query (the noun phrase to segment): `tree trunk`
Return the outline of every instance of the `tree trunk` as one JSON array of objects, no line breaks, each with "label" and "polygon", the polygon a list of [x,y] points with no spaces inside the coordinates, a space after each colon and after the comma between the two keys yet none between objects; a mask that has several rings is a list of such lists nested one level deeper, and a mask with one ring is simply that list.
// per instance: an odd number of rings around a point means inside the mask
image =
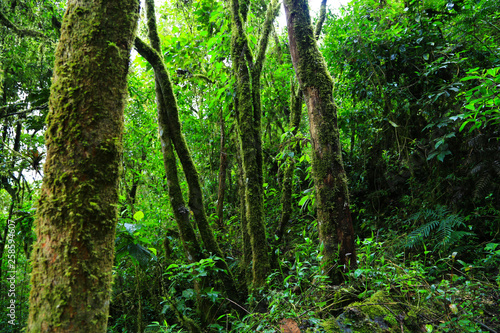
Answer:
[{"label": "tree trunk", "polygon": [[219,229],[223,230],[224,224],[223,211],[224,199],[226,187],[226,171],[228,162],[227,159],[225,136],[226,138],[225,129],[225,123],[223,114],[223,110],[221,108],[220,115],[220,136],[221,134],[220,143],[220,161],[218,181],[218,189],[217,212]]},{"label": "tree trunk", "polygon": [[[157,31],[154,12],[154,5],[153,1],[149,0],[147,2],[149,37],[151,42],[152,48],[143,43],[140,39],[136,38],[135,46],[138,51],[153,67],[155,74],[155,80],[158,105],[158,111],[160,135],[166,139],[171,140],[170,146],[174,146],[180,161],[188,184],[189,192],[189,200],[188,204],[193,214],[199,230],[201,238],[208,252],[220,258],[216,263],[217,267],[221,270],[219,276],[223,283],[228,297],[239,302],[240,298],[231,272],[226,262],[207,219],[203,202],[203,196],[198,173],[193,161],[182,132],[177,104],[170,79],[162,58],[158,50],[160,50],[160,43]],[[241,311],[240,307],[235,310]],[[187,215],[190,212],[186,210]]]},{"label": "tree trunk", "polygon": [[349,198],[346,173],[343,166],[337,121],[337,114],[333,99],[333,80],[328,71],[325,61],[318,48],[309,14],[307,0],[284,0],[289,38],[289,46],[294,67],[307,104],[312,146],[312,158],[313,178],[315,183],[319,236],[322,248],[322,270],[331,277],[333,284],[338,284],[343,281],[342,270],[356,267],[356,256],[354,244],[355,239],[349,205]]},{"label": "tree trunk", "polygon": [[[278,229],[276,233],[278,239],[276,243],[280,244],[284,233],[285,228],[289,221],[292,213],[292,204],[293,182],[295,166],[295,158],[298,154],[297,144],[296,142],[291,150],[294,154],[294,157],[287,157],[286,160],[287,161],[283,177],[281,202],[282,210],[280,221]],[[291,108],[290,119],[290,128],[292,128],[292,139],[297,134],[300,123],[303,101],[303,95],[301,90],[296,88],[292,81],[291,87],[290,110]]]},{"label": "tree trunk", "polygon": [[241,149],[242,167],[244,175],[246,220],[252,251],[252,257],[253,287],[260,287],[264,285],[271,268],[265,225],[263,218],[263,180],[262,157],[261,118],[260,85],[260,77],[272,23],[277,13],[277,1],[273,1],[268,8],[256,58],[254,61],[244,30],[244,25],[248,11],[248,3],[244,1],[232,0],[231,5],[232,26],[231,57],[233,65],[233,71],[236,78],[236,96],[235,107],[237,115],[239,143]]},{"label": "tree trunk", "polygon": [[27,332],[106,332],[108,318],[114,254],[115,229],[117,221],[118,187],[121,165],[123,120],[129,57],[138,17],[139,2],[135,0],[82,1],[69,0],[62,27],[61,36],[56,53],[53,83],[51,89],[50,106],[46,136],[47,154],[42,187],[38,204],[36,229],[37,241],[33,251],[33,270],[31,280],[30,309]]},{"label": "tree trunk", "polygon": [[243,253],[240,262],[240,274],[243,278],[242,281],[247,289],[252,284],[252,272],[249,266],[252,260],[252,251],[249,232],[248,231],[246,210],[245,189],[244,173],[242,163],[241,150],[241,146],[239,145],[238,138],[235,138],[237,169],[237,182],[238,186],[237,190],[239,201],[239,207],[238,211],[240,220],[242,249]]}]

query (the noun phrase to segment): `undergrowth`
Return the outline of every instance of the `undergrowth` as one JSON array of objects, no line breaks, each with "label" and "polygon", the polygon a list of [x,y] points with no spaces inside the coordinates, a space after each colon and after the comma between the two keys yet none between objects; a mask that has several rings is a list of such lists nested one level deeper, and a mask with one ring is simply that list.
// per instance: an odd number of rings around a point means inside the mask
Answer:
[{"label": "undergrowth", "polygon": [[[373,296],[381,292],[386,296],[377,306],[388,309],[396,320],[393,329],[389,316],[369,322],[372,332],[376,332],[374,325],[381,325],[385,332],[498,332],[500,328],[499,298],[500,294],[500,276],[498,270],[500,263],[500,243],[489,242],[476,252],[478,256],[469,262],[463,259],[459,253],[454,252],[444,255],[442,247],[417,253],[410,253],[406,250],[398,252],[398,242],[378,239],[374,236],[358,241],[358,268],[345,274],[346,282],[339,286],[331,286],[319,269],[320,256],[315,245],[307,236],[280,264],[280,268],[268,277],[266,288],[249,297],[245,306],[249,314],[242,319],[229,314],[220,316],[210,327],[206,327],[206,332],[282,332],[284,323],[291,323],[302,332],[362,332],[361,327],[345,319],[349,311],[359,314],[371,304],[359,303],[372,300]],[[184,332],[179,326],[169,326],[165,323],[152,323],[146,332]],[[260,302],[266,304],[267,311],[258,311]]]}]

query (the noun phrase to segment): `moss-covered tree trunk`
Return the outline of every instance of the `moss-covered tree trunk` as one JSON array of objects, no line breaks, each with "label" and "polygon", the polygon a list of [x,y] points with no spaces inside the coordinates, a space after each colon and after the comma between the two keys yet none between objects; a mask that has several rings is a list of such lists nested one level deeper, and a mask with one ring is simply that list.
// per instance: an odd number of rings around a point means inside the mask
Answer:
[{"label": "moss-covered tree trunk", "polygon": [[349,205],[349,198],[346,173],[343,166],[337,121],[337,112],[333,100],[333,80],[328,71],[325,61],[318,48],[309,13],[307,0],[284,0],[289,38],[289,46],[295,71],[305,97],[308,111],[312,146],[312,161],[313,175],[316,191],[317,215],[320,241],[322,245],[322,263],[323,271],[331,277],[333,283],[337,284],[342,281],[342,270],[356,267],[355,240]]},{"label": "moss-covered tree trunk", "polygon": [[244,176],[246,221],[252,250],[252,264],[253,286],[258,287],[263,286],[271,269],[268,244],[267,244],[265,224],[263,220],[263,180],[262,157],[261,118],[260,83],[260,77],[272,23],[277,13],[277,1],[272,1],[268,9],[255,61],[248,44],[244,29],[244,25],[248,11],[248,1],[231,0],[232,33],[231,50],[231,55],[233,66],[233,71],[236,78],[236,96],[235,107],[237,115],[239,143],[241,149],[242,167]]},{"label": "moss-covered tree trunk", "polygon": [[63,22],[60,41],[57,48],[46,135],[47,155],[38,209],[36,226],[37,240],[33,253],[33,271],[31,280],[30,309],[27,332],[106,332],[108,318],[114,254],[114,242],[117,219],[118,187],[122,149],[123,118],[129,57],[138,17],[139,2],[135,0],[82,1],[78,0],[69,0]]},{"label": "moss-covered tree trunk", "polygon": [[239,213],[241,232],[241,241],[243,254],[240,260],[240,274],[241,278],[240,281],[247,289],[252,283],[252,272],[249,267],[252,260],[252,251],[249,233],[248,233],[246,209],[245,190],[244,172],[243,170],[241,152],[241,147],[239,143],[239,138],[235,137],[236,156],[237,166],[237,177],[238,189],[239,207],[238,211]]},{"label": "moss-covered tree trunk", "polygon": [[[164,164],[166,174],[169,197],[172,208],[186,256],[189,262],[195,262],[204,258],[201,248],[190,220],[189,210],[183,197],[177,170],[177,160],[175,155],[171,132],[169,128],[169,124],[170,120],[166,111],[168,107],[167,102],[164,98],[162,88],[162,76],[157,69],[155,72],[155,92],[157,104],[158,126]],[[150,0],[146,1],[147,20],[151,49],[139,39],[136,39],[135,46],[139,53],[148,60],[161,48],[159,37],[157,33],[154,2]],[[153,54],[146,57],[146,53]],[[157,60],[162,60],[159,56]]]},{"label": "moss-covered tree trunk", "polygon": [[[221,259],[215,263],[220,270],[219,276],[223,283],[227,295],[230,299],[240,302],[240,296],[231,272],[224,258],[225,258],[217,242],[205,212],[201,187],[197,170],[193,161],[182,131],[177,103],[169,76],[160,53],[160,42],[157,31],[154,10],[154,4],[152,0],[146,0],[148,19],[149,37],[152,47],[150,47],[137,38],[135,44],[137,50],[153,67],[155,74],[156,91],[158,103],[158,112],[160,136],[169,142],[170,148],[162,142],[163,149],[171,149],[173,145],[181,163],[189,187],[189,200],[188,204],[198,226],[201,238],[208,253],[213,254]],[[184,213],[189,215],[189,210],[184,209]],[[236,311],[242,311],[237,306]]]}]

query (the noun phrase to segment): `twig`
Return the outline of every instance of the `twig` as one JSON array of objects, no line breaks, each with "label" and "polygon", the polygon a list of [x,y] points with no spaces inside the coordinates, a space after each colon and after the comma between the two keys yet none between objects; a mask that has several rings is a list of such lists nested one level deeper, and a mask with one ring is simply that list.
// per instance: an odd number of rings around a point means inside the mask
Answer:
[{"label": "twig", "polygon": [[19,115],[29,113],[35,110],[42,110],[47,108],[48,107],[48,103],[47,103],[42,104],[42,105],[30,108],[23,111],[13,112],[14,113],[9,113],[5,115],[0,116],[0,119],[16,115]]},{"label": "twig", "polygon": [[475,320],[476,321],[473,321],[482,327],[493,333],[498,333],[498,332],[484,324],[480,322]]},{"label": "twig", "polygon": [[228,298],[224,298],[228,301],[234,304],[239,307],[243,310],[248,314],[250,314],[250,312],[246,309],[234,301]]}]

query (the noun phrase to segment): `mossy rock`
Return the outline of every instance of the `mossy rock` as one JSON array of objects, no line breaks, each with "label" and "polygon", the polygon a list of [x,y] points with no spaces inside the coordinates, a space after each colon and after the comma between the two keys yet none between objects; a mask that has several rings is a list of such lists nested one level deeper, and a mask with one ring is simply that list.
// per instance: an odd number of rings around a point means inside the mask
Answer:
[{"label": "mossy rock", "polygon": [[330,333],[364,333],[401,332],[401,327],[403,327],[403,331],[409,333],[413,331],[407,327],[416,327],[412,319],[392,300],[388,294],[383,291],[378,291],[369,298],[362,302],[356,302],[349,305],[343,313],[336,318],[332,318],[327,320],[322,323],[325,332]]}]

